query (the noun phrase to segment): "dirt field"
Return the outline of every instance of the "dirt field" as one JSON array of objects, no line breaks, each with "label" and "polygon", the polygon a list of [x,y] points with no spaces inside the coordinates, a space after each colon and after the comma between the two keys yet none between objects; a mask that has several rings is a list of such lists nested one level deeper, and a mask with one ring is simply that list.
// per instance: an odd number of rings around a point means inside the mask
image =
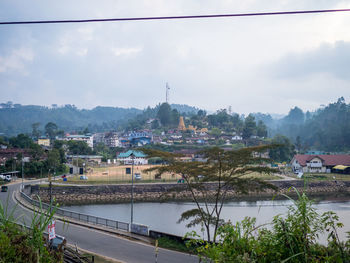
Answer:
[{"label": "dirt field", "polygon": [[[127,181],[131,180],[131,174],[126,174],[126,168],[132,168],[131,165],[123,165],[121,166],[113,166],[98,168],[88,168],[87,176],[89,181],[104,181],[106,182]],[[154,166],[150,165],[134,165],[134,173],[140,173],[143,180],[150,181],[155,180],[155,172],[146,172],[145,170]],[[167,181],[180,179],[181,177],[180,175],[164,174],[160,178]]]}]

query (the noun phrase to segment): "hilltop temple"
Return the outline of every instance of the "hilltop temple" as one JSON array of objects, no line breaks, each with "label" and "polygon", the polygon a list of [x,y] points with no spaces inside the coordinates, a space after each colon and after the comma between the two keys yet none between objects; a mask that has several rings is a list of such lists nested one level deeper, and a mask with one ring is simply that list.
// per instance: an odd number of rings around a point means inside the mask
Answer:
[{"label": "hilltop temple", "polygon": [[178,130],[181,131],[186,131],[188,130],[194,132],[208,132],[208,129],[206,128],[204,128],[197,130],[197,127],[192,126],[194,125],[189,125],[187,129],[184,122],[183,116],[180,116],[179,121]]}]

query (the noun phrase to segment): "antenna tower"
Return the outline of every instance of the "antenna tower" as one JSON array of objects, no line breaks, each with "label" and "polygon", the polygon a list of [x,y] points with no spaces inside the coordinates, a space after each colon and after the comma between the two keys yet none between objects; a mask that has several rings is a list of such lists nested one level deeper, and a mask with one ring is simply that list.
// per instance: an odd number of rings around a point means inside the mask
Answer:
[{"label": "antenna tower", "polygon": [[169,103],[169,92],[170,88],[167,82],[166,84],[166,103],[170,104]]}]

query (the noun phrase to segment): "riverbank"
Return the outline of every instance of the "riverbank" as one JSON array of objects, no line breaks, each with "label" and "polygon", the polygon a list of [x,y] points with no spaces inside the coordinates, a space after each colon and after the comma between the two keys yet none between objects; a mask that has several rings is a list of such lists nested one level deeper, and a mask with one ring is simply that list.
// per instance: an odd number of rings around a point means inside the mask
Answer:
[{"label": "riverbank", "polygon": [[[317,197],[321,199],[327,199],[328,197],[337,198],[342,198],[345,200],[350,200],[350,181],[316,181],[308,182],[305,189],[303,180],[292,180],[290,181],[283,180],[270,182],[277,187],[277,191],[271,190],[267,190],[263,192],[250,192],[247,194],[239,194],[237,190],[233,189],[228,190],[227,200],[236,200],[243,201],[261,200],[274,198],[278,198],[284,194],[292,195],[295,194],[294,188],[301,192],[305,190],[310,197]],[[114,204],[130,202],[131,184],[124,184],[122,185],[97,185],[75,186],[53,186],[52,191],[52,196],[60,205],[103,204],[114,203]],[[191,194],[187,189],[186,184],[162,183],[156,184],[140,184],[134,185],[134,202],[186,201],[191,200]],[[41,200],[45,202],[49,202],[49,191],[48,187],[43,187],[39,185],[32,185],[30,192],[32,198],[36,198],[36,196],[40,196]],[[217,183],[208,183],[206,186],[209,192],[215,193]]]}]

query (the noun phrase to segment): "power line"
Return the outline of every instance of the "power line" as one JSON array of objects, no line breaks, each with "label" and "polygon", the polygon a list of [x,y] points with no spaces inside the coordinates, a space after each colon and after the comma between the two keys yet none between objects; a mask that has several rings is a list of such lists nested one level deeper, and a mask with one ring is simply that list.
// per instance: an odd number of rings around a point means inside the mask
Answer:
[{"label": "power line", "polygon": [[267,12],[249,13],[220,14],[199,15],[177,16],[171,16],[149,17],[141,17],[119,18],[92,19],[60,20],[44,20],[22,21],[4,21],[0,22],[0,25],[33,24],[47,24],[70,23],[81,23],[104,22],[113,22],[134,21],[157,20],[164,20],[187,19],[195,19],[214,18],[237,17],[260,16],[285,15],[307,14],[322,13],[349,12],[350,9],[330,9],[326,10],[315,10],[293,11]]}]

